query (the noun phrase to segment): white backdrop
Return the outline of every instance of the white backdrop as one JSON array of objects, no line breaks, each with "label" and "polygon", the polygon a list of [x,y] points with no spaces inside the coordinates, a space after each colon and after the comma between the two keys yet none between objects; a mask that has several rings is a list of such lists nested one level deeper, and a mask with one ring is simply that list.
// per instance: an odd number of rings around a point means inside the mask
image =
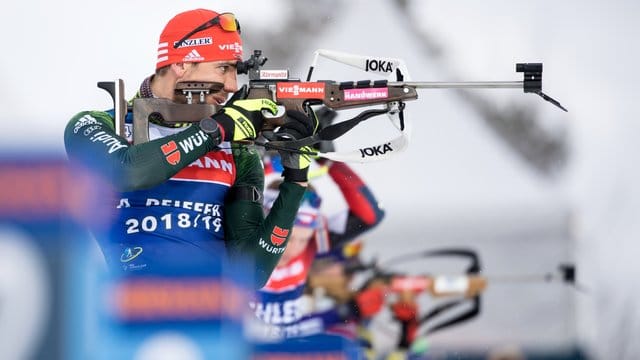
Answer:
[{"label": "white backdrop", "polygon": [[[552,1],[520,2],[493,0],[478,1],[410,1],[413,15],[446,48],[448,73],[421,52],[392,9],[390,0],[341,2],[340,12],[327,19],[328,25],[307,41],[308,50],[295,56],[299,63],[269,65],[290,68],[303,76],[314,49],[324,48],[405,59],[414,80],[450,80],[442,76],[454,73],[466,80],[519,80],[514,71],[514,62],[544,62],[543,89],[570,110],[566,114],[535,96],[507,90],[490,90],[482,94],[500,106],[511,100],[532,107],[541,114],[547,128],[570,133],[570,159],[564,170],[555,178],[541,176],[524,163],[481,122],[474,112],[449,91],[426,90],[417,102],[408,103],[407,114],[414,122],[414,137],[409,151],[386,162],[353,166],[367,181],[387,208],[386,222],[368,236],[367,254],[385,257],[411,249],[447,244],[473,244],[486,257],[487,268],[498,273],[547,270],[557,260],[576,259],[580,281],[592,290],[589,295],[578,295],[556,287],[515,288],[510,292],[495,291],[484,317],[466,333],[460,326],[458,335],[474,335],[467,343],[497,344],[505,332],[512,334],[509,340],[523,344],[554,344],[553,337],[563,344],[576,337],[603,357],[630,358],[640,353],[640,347],[630,334],[640,333],[640,308],[635,300],[638,294],[631,287],[639,271],[636,259],[640,230],[637,219],[640,196],[637,186],[640,174],[633,159],[640,149],[635,138],[639,133],[637,75],[640,3],[633,1]],[[77,0],[7,2],[0,14],[0,29],[4,40],[0,62],[1,148],[11,153],[43,148],[62,153],[62,132],[67,119],[79,110],[109,108],[109,96],[94,83],[123,77],[128,95],[133,95],[138,83],[154,69],[157,39],[162,26],[175,13],[200,6],[235,12],[246,28],[256,32],[278,26],[288,17],[299,16],[288,9],[288,1],[157,1],[85,2]],[[560,299],[548,315],[538,313],[501,323],[494,318],[505,303],[525,312],[540,308],[536,298]],[[373,121],[337,141],[338,149],[345,149],[370,137],[383,136],[387,128]],[[359,80],[364,76],[329,66],[325,73],[318,69],[317,78]],[[442,343],[465,344],[465,338],[441,335]],[[327,211],[340,206],[340,198],[328,194]],[[563,325],[555,329],[553,317],[561,314]]]}]

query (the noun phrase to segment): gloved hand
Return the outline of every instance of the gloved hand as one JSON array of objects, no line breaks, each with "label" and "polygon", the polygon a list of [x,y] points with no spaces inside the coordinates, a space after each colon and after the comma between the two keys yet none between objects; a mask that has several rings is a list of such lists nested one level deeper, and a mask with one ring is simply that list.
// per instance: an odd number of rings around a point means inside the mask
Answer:
[{"label": "gloved hand", "polygon": [[417,321],[418,311],[416,303],[412,302],[404,302],[398,301],[391,306],[392,313],[399,321],[404,322]]},{"label": "gloved hand", "polygon": [[216,124],[222,129],[222,140],[227,141],[234,141],[251,139],[255,139],[265,120],[261,110],[266,110],[275,115],[278,111],[277,104],[271,100],[266,98],[252,99],[246,99],[248,92],[246,84],[240,90],[235,93],[227,102],[225,106],[209,118],[201,120],[199,126],[206,132],[215,137]]},{"label": "gloved hand", "polygon": [[[320,126],[319,127],[320,130],[325,128],[331,125],[338,114],[336,111],[326,106],[322,106],[316,111],[316,115],[319,121]],[[313,147],[323,153],[330,152],[334,152],[335,148],[334,144],[332,140],[324,140],[317,143],[313,144]],[[318,161],[322,162],[326,159],[319,158]]]},{"label": "gloved hand", "polygon": [[403,301],[398,301],[391,306],[391,308],[393,315],[401,324],[401,331],[400,346],[407,348],[415,340],[419,326],[418,313],[418,308],[417,303],[410,301],[411,302]]},{"label": "gloved hand", "polygon": [[357,318],[362,319],[368,319],[379,313],[382,309],[385,302],[385,295],[384,288],[379,286],[373,286],[358,293],[354,298],[354,305]]},{"label": "gloved hand", "polygon": [[[318,119],[311,107],[307,107],[307,111],[309,115],[299,111],[289,110],[286,113],[287,117],[284,124],[280,126],[275,134],[278,139],[283,140],[298,140],[313,135],[318,131],[319,123]],[[279,150],[282,164],[284,168],[283,175],[285,181],[304,182],[308,181],[308,171],[311,161],[311,154],[301,153],[283,150]],[[305,146],[297,150],[312,153],[313,149],[309,146]]]}]

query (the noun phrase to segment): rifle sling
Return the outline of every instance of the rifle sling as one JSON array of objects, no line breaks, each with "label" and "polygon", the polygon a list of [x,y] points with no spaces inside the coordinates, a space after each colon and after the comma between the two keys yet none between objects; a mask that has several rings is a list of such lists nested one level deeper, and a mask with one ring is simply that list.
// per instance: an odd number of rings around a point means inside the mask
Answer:
[{"label": "rifle sling", "polygon": [[299,140],[285,140],[287,141],[278,140],[270,141],[264,145],[269,148],[284,150],[294,151],[303,147],[317,143],[321,141],[332,141],[343,135],[361,122],[372,117],[384,114],[389,111],[386,109],[376,109],[372,110],[367,110],[362,112],[354,118],[335,124],[325,127],[316,134]]}]

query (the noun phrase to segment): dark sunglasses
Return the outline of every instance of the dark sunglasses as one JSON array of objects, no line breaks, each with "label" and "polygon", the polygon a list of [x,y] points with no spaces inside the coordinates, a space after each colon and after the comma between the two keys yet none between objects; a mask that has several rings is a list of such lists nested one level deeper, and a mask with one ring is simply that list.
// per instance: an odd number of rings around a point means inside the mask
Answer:
[{"label": "dark sunglasses", "polygon": [[207,29],[214,26],[219,25],[224,31],[233,32],[237,31],[239,35],[241,32],[240,25],[238,21],[233,13],[222,13],[213,18],[194,29],[184,36],[172,46],[177,49],[183,42],[193,35],[199,32]]}]

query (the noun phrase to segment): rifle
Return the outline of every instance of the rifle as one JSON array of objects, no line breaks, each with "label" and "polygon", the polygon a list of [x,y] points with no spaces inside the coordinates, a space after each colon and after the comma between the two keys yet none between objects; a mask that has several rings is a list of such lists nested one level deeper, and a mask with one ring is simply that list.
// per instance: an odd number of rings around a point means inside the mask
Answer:
[{"label": "rifle", "polygon": [[[362,291],[369,287],[383,284],[386,293],[399,295],[405,301],[412,301],[418,294],[426,294],[434,298],[440,298],[447,301],[442,302],[425,312],[417,318],[417,335],[424,336],[470,320],[480,315],[483,294],[489,285],[504,283],[554,282],[566,283],[580,291],[586,290],[576,282],[576,267],[572,264],[559,264],[556,271],[540,274],[515,274],[496,276],[483,274],[482,267],[478,253],[474,250],[467,248],[443,248],[402,255],[379,264],[375,259],[367,263],[357,261],[346,267],[345,271],[350,275],[358,274],[365,275],[365,280],[358,291]],[[461,274],[454,275],[428,274],[411,275],[401,271],[388,270],[390,266],[408,261],[436,257],[441,257],[465,259],[468,263]],[[405,349],[409,347],[407,324],[401,324],[401,334],[398,346]],[[323,283],[320,279],[314,279],[317,284]],[[463,312],[458,310],[467,308]]]},{"label": "rifle", "polygon": [[[455,299],[439,304],[417,319],[418,326],[423,335],[429,334],[460,323],[468,321],[479,315],[481,310],[481,295],[488,285],[486,277],[481,275],[482,268],[479,256],[475,250],[464,248],[444,248],[446,249],[428,250],[415,254],[403,255],[389,260],[382,264],[378,264],[376,260],[348,270],[352,271],[373,270],[370,278],[361,286],[361,290],[366,288],[372,282],[381,281],[387,285],[387,290],[393,293],[402,294],[404,298],[412,298],[421,293],[426,293],[434,297]],[[468,263],[462,275],[411,275],[400,272],[383,269],[394,263],[403,262],[411,258],[426,258],[428,257],[447,257],[467,259]],[[442,319],[442,315],[453,309],[459,308],[467,304],[471,304],[468,309],[454,316],[441,320],[433,325],[429,325],[435,320]],[[399,348],[406,348],[410,345],[407,340],[408,331],[406,324],[402,324]]]},{"label": "rifle", "polygon": [[[322,49],[316,51],[305,81],[290,77],[288,70],[267,70],[262,68],[267,60],[259,49],[254,51],[250,58],[237,64],[238,74],[247,74],[249,78],[248,89],[248,98],[268,98],[277,102],[280,111],[274,117],[269,114],[261,132],[265,140],[259,140],[254,143],[273,149],[283,149],[294,151],[301,147],[323,141],[333,141],[364,120],[387,113],[391,122],[400,132],[400,136],[380,144],[365,146],[353,151],[343,153],[333,152],[317,152],[313,154],[337,161],[348,161],[367,162],[385,159],[404,150],[408,144],[410,136],[410,124],[404,117],[405,102],[418,99],[417,89],[488,88],[520,88],[526,93],[534,93],[565,111],[561,104],[542,92],[542,63],[516,63],[516,72],[522,72],[524,77],[522,81],[436,82],[409,82],[409,74],[403,59],[364,56]],[[209,83],[182,82],[177,84],[175,95],[176,101],[165,99],[134,99],[132,106],[133,114],[134,144],[148,141],[148,121],[150,116],[161,116],[164,122],[196,122],[215,113],[219,107],[203,103],[205,94],[222,90],[223,83]],[[353,118],[322,128],[316,135],[293,141],[279,141],[272,132],[286,120],[285,110],[296,110],[308,113],[313,105],[323,105],[334,110],[339,110],[382,105],[382,108],[364,110]],[[337,82],[332,80],[311,81],[312,75],[320,56],[360,69],[368,73],[373,73],[386,77],[386,79]],[[97,85],[111,93],[115,107],[124,102],[123,85],[119,94],[109,91],[108,83],[102,82]],[[116,124],[123,123],[121,112],[115,111]]]}]

